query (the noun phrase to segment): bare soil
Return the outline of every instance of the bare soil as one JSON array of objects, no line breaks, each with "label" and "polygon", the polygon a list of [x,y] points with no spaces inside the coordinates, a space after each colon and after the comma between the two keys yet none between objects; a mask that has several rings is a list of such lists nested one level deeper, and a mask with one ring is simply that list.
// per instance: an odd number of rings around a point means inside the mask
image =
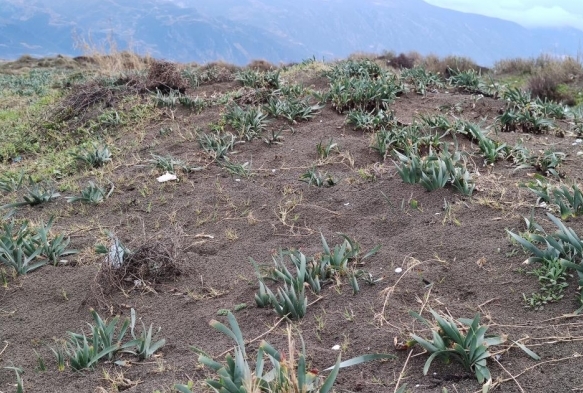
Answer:
[{"label": "bare soil", "polygon": [[[12,278],[0,292],[0,366],[22,366],[26,392],[168,392],[173,384],[195,380],[194,391],[206,391],[203,381],[213,373],[198,364],[192,345],[216,357],[233,346],[231,341],[208,325],[212,319],[226,320],[217,311],[244,304],[248,306],[234,313],[247,340],[262,336],[278,349],[287,348],[286,325],[272,309],[257,309],[253,298],[259,284],[249,257],[267,266],[279,248],[295,248],[310,256],[321,252],[320,231],[331,245],[342,243],[341,232],[357,240],[365,251],[382,244],[380,251],[366,261],[365,269],[380,280],[375,286],[360,282],[361,291],[355,295],[346,279],[325,287],[320,297],[310,294],[307,316],[292,323],[304,339],[310,364],[321,371],[334,364],[338,352],[331,347],[341,344],[343,359],[370,353],[392,353],[396,359],[341,369],[335,388],[337,392],[393,392],[400,374],[411,392],[479,392],[481,385],[458,365],[434,362],[427,376],[422,371],[427,357],[419,347],[397,352],[393,341],[404,342],[412,332],[429,338],[430,331],[409,315],[411,310],[427,315],[430,308],[456,318],[471,318],[479,311],[490,333],[508,335],[510,340],[520,340],[543,358],[538,363],[516,347],[496,346],[497,356],[488,362],[500,392],[568,392],[583,389],[582,358],[583,318],[570,314],[578,307],[576,278],[571,278],[564,299],[537,311],[525,307],[522,295],[534,292],[540,287],[534,276],[524,274],[526,255],[510,243],[505,230],[524,231],[523,215],[528,217],[537,197],[519,184],[531,178],[535,170],[517,170],[507,161],[487,167],[476,153],[474,172],[478,190],[472,197],[462,197],[449,188],[427,193],[420,185],[403,184],[390,160],[384,161],[370,146],[371,134],[354,130],[327,105],[314,120],[293,125],[293,133],[281,119],[271,123],[270,129],[284,128],[282,144],[270,146],[258,140],[239,145],[230,160],[251,165],[252,177],[235,177],[209,160],[194,136],[196,131],[209,131],[209,123],[219,121],[221,107],[210,107],[197,114],[184,110],[159,109],[156,117],[145,124],[125,126],[116,139],[114,163],[75,179],[83,187],[91,179],[110,179],[117,187],[107,202],[95,207],[68,203],[62,198],[38,208],[21,208],[17,215],[36,222],[57,215],[53,231],[71,236],[71,247],[82,250],[64,266],[46,266],[24,277]],[[87,372],[58,371],[50,347],[69,332],[87,331],[92,306],[103,316],[128,316],[132,307],[144,322],[162,328],[156,337],[168,342],[154,359],[122,366],[103,362]],[[102,257],[91,252],[95,245],[107,239],[103,230],[114,232],[130,249],[157,244],[165,246],[180,272],[140,287],[126,283],[110,289],[99,279]],[[480,99],[452,90],[442,90],[424,97],[408,92],[393,105],[397,119],[408,124],[417,114],[444,113],[489,126],[505,103],[489,98]],[[520,138],[528,148],[537,151],[552,148],[569,155],[561,170],[569,180],[583,181],[581,146],[573,146],[574,138],[544,134],[498,133],[495,138],[514,145]],[[179,181],[161,184],[155,180],[161,173],[147,163],[151,153],[183,159],[191,166],[204,166],[202,171],[179,173]],[[313,165],[337,179],[335,186],[319,188],[298,180]],[[234,81],[200,87],[191,93],[208,96],[240,88]],[[340,149],[324,162],[317,158],[316,143],[333,139]],[[0,392],[15,392],[13,371],[0,368]],[[319,89],[327,87],[326,78],[310,74],[296,77]],[[552,229],[542,209],[536,208],[535,215],[543,226]],[[578,217],[567,224],[583,234],[583,221]],[[460,148],[473,153],[478,147],[462,139]],[[44,359],[48,370],[39,372],[36,352]],[[113,378],[122,372],[126,384],[111,382],[104,373]],[[249,354],[254,354],[259,341],[248,344]],[[162,136],[160,128],[172,128],[172,132]],[[411,200],[419,201],[417,209],[411,207]]]}]

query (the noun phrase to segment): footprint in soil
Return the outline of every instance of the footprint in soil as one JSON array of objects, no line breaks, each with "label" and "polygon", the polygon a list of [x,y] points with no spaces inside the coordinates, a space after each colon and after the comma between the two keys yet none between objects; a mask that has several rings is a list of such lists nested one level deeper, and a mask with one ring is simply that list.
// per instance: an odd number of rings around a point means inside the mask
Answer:
[{"label": "footprint in soil", "polygon": [[198,245],[192,248],[192,250],[196,253],[201,256],[211,256],[216,255],[218,251],[218,247],[215,245],[207,243],[199,245]]}]

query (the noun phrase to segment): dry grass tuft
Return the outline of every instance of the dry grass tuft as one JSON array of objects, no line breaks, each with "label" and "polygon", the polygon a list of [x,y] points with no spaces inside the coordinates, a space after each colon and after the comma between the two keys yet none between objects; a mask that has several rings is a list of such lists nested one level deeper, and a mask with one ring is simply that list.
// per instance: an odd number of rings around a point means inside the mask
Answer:
[{"label": "dry grass tuft", "polygon": [[75,37],[75,47],[83,52],[85,55],[75,58],[77,62],[86,66],[92,66],[91,68],[101,75],[116,75],[129,70],[137,71],[146,69],[153,60],[147,55],[143,57],[131,49],[119,51],[116,42],[111,33],[102,42],[98,43],[94,41],[90,35],[86,38],[78,36]]},{"label": "dry grass tuft", "polygon": [[265,60],[252,60],[247,66],[246,68],[257,71],[268,71],[279,68],[277,66]]},{"label": "dry grass tuft", "polygon": [[444,76],[447,77],[451,76],[449,70],[450,69],[462,71],[467,71],[472,69],[484,73],[490,71],[486,68],[480,66],[468,57],[448,56],[444,58],[440,58],[435,55],[428,55],[422,60],[422,65],[428,70],[435,73],[439,73]]},{"label": "dry grass tuft", "polygon": [[213,62],[207,63],[203,65],[199,68],[199,72],[209,74],[208,83],[217,83],[233,81],[236,72],[241,70],[241,68],[235,65],[219,61],[217,62]]}]

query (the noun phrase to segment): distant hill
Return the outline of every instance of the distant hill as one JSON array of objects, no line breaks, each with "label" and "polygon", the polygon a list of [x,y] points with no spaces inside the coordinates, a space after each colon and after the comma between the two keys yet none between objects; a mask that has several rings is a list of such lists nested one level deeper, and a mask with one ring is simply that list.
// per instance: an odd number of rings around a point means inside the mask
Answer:
[{"label": "distant hill", "polygon": [[377,52],[392,50],[398,52],[415,50],[423,54],[454,55],[469,56],[483,65],[490,65],[497,59],[512,57],[529,57],[547,53],[575,55],[583,40],[583,32],[575,29],[528,29],[508,21],[439,8],[419,0],[220,0],[71,0],[3,0],[0,4],[0,58],[11,59],[26,54],[41,56],[60,54],[75,55],[81,52],[74,47],[74,36],[86,37],[90,33],[95,43],[112,33],[121,49],[130,44],[136,50],[171,60],[205,62],[219,59],[238,64],[260,58],[275,62],[299,61],[312,56],[328,59],[344,57],[356,51]]}]

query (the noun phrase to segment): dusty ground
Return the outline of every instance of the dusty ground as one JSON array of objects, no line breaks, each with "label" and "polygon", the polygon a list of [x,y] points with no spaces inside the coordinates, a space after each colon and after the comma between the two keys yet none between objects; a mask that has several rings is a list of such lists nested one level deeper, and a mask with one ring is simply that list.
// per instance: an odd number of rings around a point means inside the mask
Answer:
[{"label": "dusty ground", "polygon": [[[20,207],[16,216],[37,222],[56,215],[53,231],[71,236],[71,247],[82,251],[63,266],[46,266],[23,277],[10,277],[0,293],[0,365],[22,367],[26,392],[170,391],[172,384],[194,381],[194,391],[205,391],[203,380],[213,374],[198,364],[192,345],[218,357],[233,344],[207,324],[213,319],[226,320],[216,312],[245,303],[247,307],[234,313],[247,340],[263,335],[276,348],[287,348],[286,325],[273,310],[256,308],[253,296],[259,286],[249,257],[262,264],[271,265],[271,256],[280,248],[297,248],[308,256],[321,252],[320,231],[331,245],[341,243],[340,232],[357,240],[365,251],[381,244],[380,252],[365,261],[365,269],[381,281],[373,286],[360,282],[361,292],[355,295],[346,279],[326,286],[319,297],[309,292],[308,315],[292,324],[305,340],[310,365],[321,370],[334,364],[337,354],[331,347],[341,344],[343,359],[370,353],[391,353],[396,359],[342,369],[335,385],[336,392],[392,392],[402,372],[400,384],[407,383],[410,392],[478,392],[481,386],[458,365],[434,362],[427,377],[422,372],[427,357],[418,346],[409,351],[395,351],[394,340],[403,341],[413,332],[429,338],[429,331],[408,314],[411,310],[428,315],[429,308],[456,318],[472,318],[477,311],[491,333],[507,335],[511,341],[521,340],[543,358],[537,362],[515,347],[499,346],[492,349],[501,356],[488,362],[500,392],[565,392],[583,389],[582,361],[583,317],[568,315],[578,308],[576,279],[571,277],[564,299],[537,311],[525,307],[523,296],[539,289],[535,277],[524,274],[526,255],[511,244],[505,230],[524,231],[523,216],[528,216],[537,198],[518,184],[530,179],[535,170],[517,170],[506,160],[486,168],[476,153],[473,173],[478,189],[472,197],[463,197],[448,188],[427,193],[420,185],[403,184],[391,159],[384,161],[370,146],[371,134],[353,130],[328,104],[313,120],[293,125],[293,134],[285,120],[272,121],[267,130],[283,129],[283,144],[270,146],[259,140],[238,145],[231,161],[250,164],[252,177],[235,176],[213,163],[201,149],[194,135],[220,119],[221,107],[209,107],[197,115],[185,109],[156,109],[145,122],[125,125],[108,137],[114,152],[114,162],[101,169],[87,171],[58,181],[82,188],[88,181],[109,179],[117,186],[109,199],[96,207],[67,203],[63,197],[39,207]],[[96,307],[102,316],[127,315],[133,307],[144,322],[162,328],[156,337],[168,342],[155,358],[124,367],[100,362],[93,371],[58,371],[50,348],[69,331],[80,332],[91,322],[90,307]],[[131,250],[145,244],[164,243],[171,252],[182,274],[147,288],[99,291],[97,276],[103,259],[91,250],[106,239],[105,230],[113,231]],[[446,113],[458,104],[456,116],[490,127],[504,102],[489,98],[476,99],[468,94],[442,89],[425,97],[410,92],[392,104],[398,120],[409,124],[418,113]],[[583,157],[575,155],[582,147],[572,145],[574,138],[544,134],[500,133],[491,137],[514,145],[521,137],[528,148],[535,150],[553,148],[568,155],[561,171],[571,180],[582,182]],[[178,172],[179,182],[160,184],[155,179],[162,173],[147,163],[151,153],[178,158],[204,170],[188,173]],[[335,186],[318,188],[297,180],[314,164],[338,180]],[[208,96],[238,89],[236,81],[201,86],[191,93]],[[306,71],[293,76],[308,86],[325,90],[328,81],[316,72]],[[316,143],[333,139],[340,148],[325,161],[317,159]],[[0,369],[0,392],[15,392],[13,371]],[[537,220],[546,227],[552,228],[541,209],[535,209]],[[567,224],[583,234],[583,221],[576,217]],[[461,149],[475,153],[476,146],[463,139]],[[36,352],[44,359],[48,370],[39,372]],[[123,373],[127,386],[110,380]],[[14,172],[30,163],[12,163]],[[15,200],[15,195],[4,195],[3,204]],[[260,341],[247,345],[253,355]],[[162,136],[161,128],[173,129]],[[65,189],[63,196],[76,194]]]}]

